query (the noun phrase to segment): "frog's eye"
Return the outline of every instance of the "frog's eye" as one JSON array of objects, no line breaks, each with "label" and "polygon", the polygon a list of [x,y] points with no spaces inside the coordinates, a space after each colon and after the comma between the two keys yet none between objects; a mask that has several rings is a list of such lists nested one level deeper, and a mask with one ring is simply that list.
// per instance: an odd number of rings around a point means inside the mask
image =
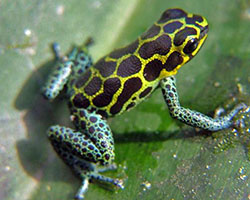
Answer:
[{"label": "frog's eye", "polygon": [[185,47],[184,48],[183,52],[186,54],[191,54],[194,50],[195,52],[195,50],[198,46],[198,40],[196,38],[192,38],[194,39],[189,40]]}]

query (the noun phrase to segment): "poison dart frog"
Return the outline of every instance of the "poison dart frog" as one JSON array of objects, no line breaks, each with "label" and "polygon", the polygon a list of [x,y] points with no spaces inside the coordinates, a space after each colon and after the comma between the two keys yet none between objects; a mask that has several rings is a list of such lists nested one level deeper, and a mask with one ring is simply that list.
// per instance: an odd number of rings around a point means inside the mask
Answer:
[{"label": "poison dart frog", "polygon": [[192,126],[212,131],[216,131],[228,128],[235,125],[233,118],[239,111],[245,108],[245,103],[238,104],[228,115],[212,118],[201,113],[180,106],[176,85],[175,75],[179,69],[196,55],[207,37],[208,29],[208,21],[203,17],[195,14],[191,14],[179,9],[168,9],[161,16],[159,20],[133,42],[125,47],[115,50],[103,57],[93,65],[91,57],[88,53],[86,44],[75,48],[66,56],[60,59],[57,45],[54,46],[56,56],[59,60],[57,67],[54,68],[42,90],[43,95],[50,100],[56,98],[61,91],[65,91],[65,96],[68,100],[71,114],[71,119],[76,129],[74,129],[58,125],[51,126],[48,130],[48,136],[55,150],[67,165],[71,167],[74,171],[82,179],[82,184],[75,197],[77,199],[84,199],[84,195],[88,189],[89,181],[94,180],[113,185],[119,188],[123,188],[123,181],[119,179],[115,179],[101,175],[103,171],[115,169],[117,167],[113,163],[115,157],[114,148],[114,142],[111,129],[107,123],[107,118],[113,117],[131,109],[147,98],[156,89],[160,87],[169,110],[172,117]]}]

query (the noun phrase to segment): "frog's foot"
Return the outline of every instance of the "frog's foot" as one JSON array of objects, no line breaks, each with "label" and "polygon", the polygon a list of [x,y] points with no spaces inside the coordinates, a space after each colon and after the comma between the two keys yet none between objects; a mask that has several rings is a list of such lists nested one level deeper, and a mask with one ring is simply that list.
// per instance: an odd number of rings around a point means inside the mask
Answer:
[{"label": "frog's foot", "polygon": [[239,111],[234,115],[239,114],[236,116],[236,120],[235,120],[233,125],[235,129],[241,128],[245,128],[246,126],[246,118],[250,119],[250,106],[245,105],[247,104],[242,103],[240,104],[235,107],[236,111]]},{"label": "frog's foot", "polygon": [[123,180],[119,179],[115,179],[108,177],[102,175],[96,172],[91,172],[91,173],[87,175],[83,175],[83,179],[82,184],[75,196],[75,199],[78,200],[83,200],[84,198],[85,193],[87,192],[88,186],[90,181],[95,180],[102,183],[106,184],[110,184],[114,186],[118,189],[124,189],[124,184]]},{"label": "frog's foot", "polygon": [[121,179],[115,179],[108,177],[102,175],[98,173],[91,173],[89,176],[91,180],[97,180],[99,182],[106,183],[114,186],[118,188],[124,189],[123,180]]}]

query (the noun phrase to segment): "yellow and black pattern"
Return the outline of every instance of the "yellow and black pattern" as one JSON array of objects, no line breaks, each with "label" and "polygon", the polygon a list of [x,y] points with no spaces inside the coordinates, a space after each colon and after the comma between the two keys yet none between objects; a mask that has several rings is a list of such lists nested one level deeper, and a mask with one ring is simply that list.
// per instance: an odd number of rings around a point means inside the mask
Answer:
[{"label": "yellow and black pattern", "polygon": [[200,16],[192,14],[188,14],[184,11],[180,9],[169,9],[163,13],[161,17],[149,30],[142,34],[139,38],[129,45],[123,48],[115,50],[106,56],[100,59],[94,66],[89,68],[84,75],[78,78],[73,87],[74,93],[71,98],[72,106],[77,108],[94,109],[100,114],[106,117],[118,114],[133,107],[140,102],[146,97],[158,86],[159,82],[162,78],[176,74],[178,69],[187,62],[197,53],[201,46],[207,35],[208,25],[206,19]]}]

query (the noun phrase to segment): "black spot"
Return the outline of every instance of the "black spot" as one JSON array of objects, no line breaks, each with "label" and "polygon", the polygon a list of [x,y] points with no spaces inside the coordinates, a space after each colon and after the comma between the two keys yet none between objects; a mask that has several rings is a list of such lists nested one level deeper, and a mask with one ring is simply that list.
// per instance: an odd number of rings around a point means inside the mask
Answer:
[{"label": "black spot", "polygon": [[170,92],[167,94],[171,97],[173,97],[174,96],[172,92]]},{"label": "black spot", "polygon": [[112,61],[110,61],[106,62],[105,59],[106,58],[103,58],[99,60],[94,66],[95,68],[99,70],[100,74],[104,77],[107,77],[111,75],[115,70],[116,66],[116,62]]},{"label": "black spot", "polygon": [[195,35],[197,34],[197,31],[193,28],[187,27],[183,29],[176,33],[174,40],[174,44],[177,46],[178,46],[182,45],[185,40],[188,37],[186,36]]},{"label": "black spot", "polygon": [[84,131],[86,127],[86,123],[83,121],[81,121],[81,127]]},{"label": "black spot", "polygon": [[135,106],[135,103],[133,102],[129,104],[126,108],[126,110],[128,110]]},{"label": "black spot", "polygon": [[88,149],[93,150],[94,150],[94,146],[93,145],[89,145],[88,148]]},{"label": "black spot", "polygon": [[91,71],[89,69],[88,72],[87,70],[85,74],[84,72],[84,75],[79,77],[76,82],[75,86],[77,87],[75,88],[80,88],[81,87],[87,82],[91,75]]},{"label": "black spot", "polygon": [[131,56],[122,61],[119,66],[117,71],[117,75],[121,76],[122,77],[127,77],[139,72],[141,68],[141,64],[140,59],[133,55],[131,55]]},{"label": "black spot", "polygon": [[110,136],[109,132],[107,131],[104,132],[106,136]]},{"label": "black spot", "polygon": [[158,35],[161,29],[159,26],[155,25],[153,25],[148,31],[142,34],[141,39],[144,39],[142,40],[146,39],[151,38],[157,35],[157,33]]},{"label": "black spot", "polygon": [[94,134],[95,130],[93,126],[91,126],[88,130],[88,132],[92,134],[93,132]]},{"label": "black spot", "polygon": [[102,156],[100,154],[96,154],[96,157],[99,158]]},{"label": "black spot", "polygon": [[80,93],[78,94],[74,97],[73,102],[74,106],[80,108],[87,108],[90,104],[89,100],[81,94]]},{"label": "black spot", "polygon": [[137,78],[132,78],[127,80],[124,84],[124,87],[115,104],[111,107],[110,111],[112,115],[119,113],[122,108],[125,102],[127,102],[131,96],[141,88],[142,84],[140,78],[135,77]]},{"label": "black spot", "polygon": [[82,141],[82,146],[86,146],[87,144],[87,142],[85,140],[83,143]]},{"label": "black spot", "polygon": [[83,51],[80,51],[78,54],[77,60],[78,59],[82,60],[80,61],[85,61],[87,56],[85,54]]},{"label": "black spot", "polygon": [[104,83],[104,92],[100,94],[93,99],[93,104],[98,107],[103,107],[108,105],[112,100],[112,98],[113,96],[120,87],[121,85],[119,78],[108,78]]},{"label": "black spot", "polygon": [[102,127],[105,125],[103,123],[99,123],[99,126]]},{"label": "black spot", "polygon": [[93,124],[94,123],[97,121],[97,118],[92,116],[91,118],[90,116],[90,120]]},{"label": "black spot", "polygon": [[188,14],[184,11],[180,9],[169,9],[165,11],[162,15],[158,22],[159,23],[164,23],[172,19],[176,19],[184,17],[188,16],[186,15]]},{"label": "black spot", "polygon": [[91,96],[97,93],[100,89],[102,84],[102,80],[98,77],[93,77],[91,81],[85,86],[84,90],[86,94]]},{"label": "black spot", "polygon": [[166,24],[163,28],[165,33],[173,33],[174,32],[181,27],[182,27],[183,24],[181,22],[177,21],[173,22],[170,22],[172,23]]},{"label": "black spot", "polygon": [[172,71],[174,69],[183,62],[183,60],[182,56],[179,52],[175,51],[172,53],[171,53],[166,62],[164,68],[168,71]]},{"label": "black spot", "polygon": [[133,54],[135,52],[137,48],[139,43],[138,44],[138,40],[135,41],[129,45],[125,47],[118,49],[115,50],[108,55],[112,58],[113,58],[117,59],[127,54]]},{"label": "black spot", "polygon": [[150,61],[152,62],[147,63],[144,69],[144,70],[143,74],[145,79],[148,81],[153,81],[159,77],[160,73],[163,68],[162,62],[160,60],[156,59],[154,60]]},{"label": "black spot", "polygon": [[171,86],[172,85],[168,84],[165,86],[169,91],[171,87]]},{"label": "black spot", "polygon": [[146,96],[151,92],[152,88],[153,87],[149,87],[144,90],[144,91],[140,93],[139,98],[142,98]]},{"label": "black spot", "polygon": [[169,36],[165,35],[161,35],[161,36],[156,39],[156,40],[144,43],[140,48],[139,51],[140,56],[145,59],[147,59],[153,56],[154,54],[165,55],[168,53],[171,47],[171,38]]},{"label": "black spot", "polygon": [[104,156],[106,160],[109,160],[110,159],[110,155],[109,154],[105,154],[105,156]]},{"label": "black spot", "polygon": [[102,141],[101,144],[102,147],[105,148],[107,147],[107,143],[104,141]]}]

